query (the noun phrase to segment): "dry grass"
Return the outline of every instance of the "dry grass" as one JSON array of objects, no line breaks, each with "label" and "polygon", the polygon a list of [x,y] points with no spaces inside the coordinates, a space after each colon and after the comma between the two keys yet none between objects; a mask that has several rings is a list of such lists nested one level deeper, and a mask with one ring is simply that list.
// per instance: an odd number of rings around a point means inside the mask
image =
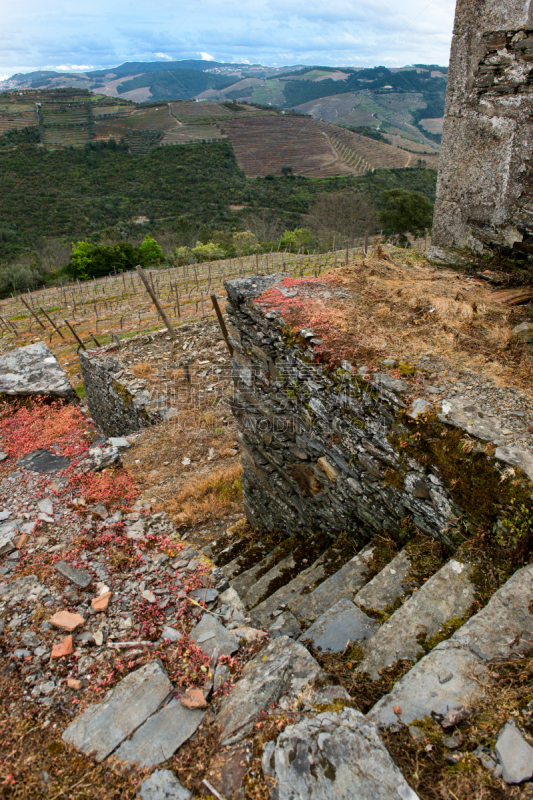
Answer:
[{"label": "dry grass", "polygon": [[191,525],[200,523],[212,518],[219,518],[231,512],[242,499],[242,489],[241,478],[242,468],[238,463],[229,467],[221,467],[212,471],[208,478],[196,477],[189,482],[186,487],[173,498],[165,503],[164,509],[177,525]]},{"label": "dry grass", "polygon": [[156,370],[150,363],[146,362],[140,362],[129,367],[130,370],[136,378],[149,378],[153,376]]},{"label": "dry grass", "polygon": [[50,709],[23,699],[24,685],[15,678],[2,677],[0,684],[0,740],[3,744],[0,756],[0,799],[5,800],[33,800],[37,798],[79,800],[134,800],[143,773],[131,774],[115,771],[108,763],[96,764],[92,758],[83,755],[63,743],[61,733],[71,720],[62,708],[55,703]]},{"label": "dry grass", "polygon": [[464,370],[482,373],[501,385],[518,385],[529,389],[533,375],[533,360],[522,347],[511,342],[511,330],[520,322],[533,317],[529,307],[510,307],[495,301],[490,290],[484,282],[450,271],[432,269],[422,257],[413,253],[409,257],[401,256],[406,263],[396,264],[386,254],[381,257],[374,256],[328,273],[320,280],[335,285],[344,296],[330,298],[324,306],[324,312],[342,315],[340,331],[354,362],[360,357],[367,364],[369,359],[394,358],[402,362],[415,362],[423,355],[449,361],[451,371]]}]

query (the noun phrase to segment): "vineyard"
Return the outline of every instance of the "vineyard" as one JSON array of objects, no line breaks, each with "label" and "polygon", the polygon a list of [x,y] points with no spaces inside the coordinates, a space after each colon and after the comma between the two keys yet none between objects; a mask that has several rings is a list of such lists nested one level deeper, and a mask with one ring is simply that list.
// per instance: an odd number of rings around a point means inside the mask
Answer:
[{"label": "vineyard", "polygon": [[231,119],[222,123],[220,128],[229,136],[240,168],[250,177],[264,176],[270,173],[279,174],[283,166],[290,166],[294,173],[314,177],[327,177],[339,175],[357,175],[378,168],[403,168],[411,162],[411,155],[400,149],[321,121],[295,116],[264,116],[260,117]]},{"label": "vineyard", "polygon": [[[52,344],[55,354],[67,359],[80,346],[73,333],[88,347],[94,346],[95,340],[102,344],[110,342],[114,336],[129,337],[141,331],[160,329],[164,325],[139,276],[135,271],[82,283],[76,282],[40,289],[0,301],[0,352],[41,339]],[[194,264],[181,267],[152,269],[147,274],[152,287],[171,323],[176,326],[192,319],[214,315],[210,294],[221,295],[224,280],[246,275],[285,272],[294,276],[317,275],[323,271],[353,261],[364,247],[351,242],[341,250],[315,255],[280,252]]]}]

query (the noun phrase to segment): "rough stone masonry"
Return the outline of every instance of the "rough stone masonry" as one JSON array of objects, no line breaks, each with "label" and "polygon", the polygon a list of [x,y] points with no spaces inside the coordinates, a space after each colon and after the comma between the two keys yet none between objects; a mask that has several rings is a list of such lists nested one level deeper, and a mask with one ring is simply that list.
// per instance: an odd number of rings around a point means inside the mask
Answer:
[{"label": "rough stone masonry", "polygon": [[528,0],[458,0],[452,44],[443,136],[432,239],[433,247],[428,255],[434,260],[453,262],[460,260],[460,249],[479,252],[496,247],[533,255],[533,200],[531,155],[533,150],[533,3]]},{"label": "rough stone masonry", "polygon": [[417,381],[413,374],[400,378],[392,376],[396,361],[382,361],[382,371],[370,371],[366,366],[343,361],[339,364],[321,363],[315,350],[324,344],[305,323],[305,313],[299,333],[286,324],[275,301],[263,302],[262,293],[293,298],[299,294],[304,308],[306,300],[318,300],[327,314],[333,288],[311,279],[288,288],[280,274],[227,281],[229,332],[234,349],[233,365],[235,388],[232,406],[241,431],[244,503],[248,518],[254,526],[305,536],[321,530],[333,536],[349,531],[365,540],[382,531],[401,539],[410,523],[449,545],[453,545],[453,529],[459,519],[498,525],[498,514],[516,496],[531,498],[533,471],[533,453],[506,445],[496,420],[491,421],[466,398],[450,398],[434,404],[430,395],[414,397]]}]

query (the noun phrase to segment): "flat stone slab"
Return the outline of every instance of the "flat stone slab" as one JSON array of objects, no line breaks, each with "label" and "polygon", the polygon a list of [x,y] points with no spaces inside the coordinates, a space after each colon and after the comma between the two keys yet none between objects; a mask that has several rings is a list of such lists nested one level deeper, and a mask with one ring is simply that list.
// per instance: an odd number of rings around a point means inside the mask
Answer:
[{"label": "flat stone slab", "polygon": [[55,569],[60,575],[68,580],[72,583],[81,588],[86,588],[92,581],[92,576],[89,572],[78,570],[70,566],[65,561],[59,561],[54,566]]},{"label": "flat stone slab", "polygon": [[519,784],[526,780],[530,780],[533,775],[533,749],[524,738],[514,721],[510,720],[505,725],[499,734],[495,748],[496,753],[502,767],[502,779],[509,784]]},{"label": "flat stone slab", "polygon": [[275,617],[275,621],[269,626],[269,633],[271,638],[275,638],[281,636],[288,636],[291,638],[298,638],[302,632],[298,621],[290,611],[286,610]]},{"label": "flat stone slab", "polygon": [[287,605],[292,609],[292,605],[298,602],[299,597],[310,598],[306,590],[324,577],[325,571],[324,564],[325,556],[321,555],[311,566],[301,572],[294,578],[278,589],[251,610],[251,616],[261,624],[268,627],[275,612]]},{"label": "flat stone slab", "polygon": [[202,721],[205,715],[202,711],[189,709],[180,704],[179,700],[172,700],[169,704],[153,715],[137,729],[133,736],[122,743],[115,754],[118,760],[132,764],[136,763],[143,767],[150,767],[159,765],[172,756],[180,746],[192,736]]},{"label": "flat stone slab", "polygon": [[[399,721],[408,726],[415,720],[423,720],[425,716],[435,712],[444,716],[449,710],[470,705],[472,700],[482,694],[482,681],[489,678],[488,670],[481,666],[476,656],[467,649],[444,641],[424,658],[419,661],[402,679],[395,684],[391,692],[383,697],[368,713],[368,718],[381,725],[389,726]],[[394,708],[402,710],[399,714],[394,713]]]},{"label": "flat stone slab", "polygon": [[139,793],[140,800],[190,800],[191,794],[178,780],[170,770],[156,770],[144,781],[140,784]]},{"label": "flat stone slab", "polygon": [[243,573],[243,575],[229,582],[231,586],[239,595],[247,608],[251,608],[260,603],[262,599],[268,595],[273,584],[282,576],[285,571],[293,569],[295,565],[294,555],[290,554],[276,563],[266,572],[257,579],[254,574],[249,588],[245,591],[244,579],[247,573]]},{"label": "flat stone slab", "polygon": [[71,723],[63,734],[63,740],[87,754],[94,753],[96,760],[100,762],[108,756],[151,715],[156,711],[172,689],[172,685],[158,661],[151,661],[146,665],[131,673],[112,689],[108,693],[102,702],[90,706]]},{"label": "flat stone slab", "polygon": [[378,627],[376,621],[369,617],[349,600],[341,599],[317,619],[309,629],[300,637],[300,641],[309,640],[315,648],[330,652],[340,652],[344,650],[349,642],[360,642],[370,637]]},{"label": "flat stone slab", "polygon": [[223,745],[231,744],[245,737],[249,732],[258,716],[282,695],[290,691],[297,692],[306,685],[313,683],[321,673],[320,666],[303,645],[293,641],[284,635],[273,641],[244,666],[243,674],[228,697],[224,698],[215,721],[222,729]]},{"label": "flat stone slab", "polygon": [[409,786],[380,739],[376,726],[368,722],[360,712],[350,708],[344,708],[338,712],[324,712],[288,727],[281,733],[276,742],[266,743],[263,756],[263,772],[277,781],[271,792],[271,800],[418,800],[418,796]]},{"label": "flat stone slab", "polygon": [[304,623],[310,624],[339,600],[343,599],[352,600],[354,595],[366,582],[366,574],[374,550],[373,546],[367,546],[348,562],[339,570],[317,586],[310,594],[306,594],[291,601],[290,609],[297,618]]},{"label": "flat stone slab", "polygon": [[359,667],[359,672],[367,672],[374,681],[378,679],[380,670],[392,666],[400,659],[415,662],[424,650],[419,640],[422,635],[428,638],[437,633],[446,622],[455,617],[463,617],[470,609],[474,600],[475,587],[470,580],[471,567],[453,559],[448,562],[436,573],[402,606],[381,626],[370,641],[362,645],[367,655]]},{"label": "flat stone slab", "polygon": [[403,550],[371,580],[356,593],[353,602],[364,610],[382,612],[393,605],[398,598],[403,596],[408,589],[418,585],[410,578],[411,570],[411,562],[407,553]]},{"label": "flat stone slab", "polygon": [[516,655],[525,655],[531,651],[533,636],[533,616],[528,609],[528,602],[524,599],[533,597],[533,563],[518,570],[493,596],[485,607],[463,625],[453,636],[454,640],[466,646],[483,660],[506,658]]},{"label": "flat stone slab", "polygon": [[70,464],[70,460],[63,456],[59,456],[46,449],[41,449],[20,458],[17,462],[18,466],[28,470],[41,473],[52,474],[59,472],[67,468]]},{"label": "flat stone slab", "polygon": [[190,639],[210,656],[217,650],[219,655],[232,655],[239,647],[239,640],[237,636],[223,626],[217,617],[211,614],[206,613],[195,627],[191,630]]},{"label": "flat stone slab", "polygon": [[0,357],[0,394],[31,396],[32,395],[47,395],[73,399],[77,397],[69,382],[65,373],[52,353],[44,343],[38,342],[33,344],[11,351]]}]

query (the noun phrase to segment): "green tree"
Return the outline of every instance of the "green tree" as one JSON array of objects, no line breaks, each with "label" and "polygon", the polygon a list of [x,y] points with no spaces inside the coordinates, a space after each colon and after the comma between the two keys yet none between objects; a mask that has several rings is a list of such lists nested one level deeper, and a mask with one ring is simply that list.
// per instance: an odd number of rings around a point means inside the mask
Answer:
[{"label": "green tree", "polygon": [[383,192],[380,201],[381,210],[380,215],[384,231],[388,235],[392,235],[396,238],[402,234],[409,233],[416,237],[423,236],[431,228],[433,215],[433,205],[427,197],[418,191],[410,191],[400,188],[395,188]]},{"label": "green tree", "polygon": [[140,247],[141,261],[143,265],[148,265],[164,259],[163,249],[158,244],[156,240],[148,235],[146,235]]},{"label": "green tree", "polygon": [[301,249],[307,251],[315,247],[317,243],[315,238],[309,229],[305,228],[302,228],[291,231],[286,230],[280,240],[280,245],[282,249],[288,250],[291,252],[296,252]]}]

